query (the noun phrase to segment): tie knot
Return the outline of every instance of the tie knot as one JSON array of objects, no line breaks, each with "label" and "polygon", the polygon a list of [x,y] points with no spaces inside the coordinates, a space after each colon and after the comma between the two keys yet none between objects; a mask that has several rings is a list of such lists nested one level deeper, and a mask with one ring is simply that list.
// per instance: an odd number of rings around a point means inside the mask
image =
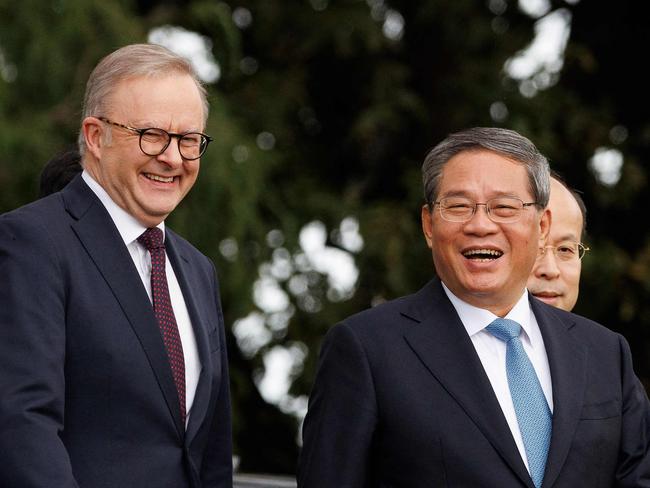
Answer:
[{"label": "tie knot", "polygon": [[157,227],[152,228],[148,228],[143,234],[139,236],[137,240],[150,252],[156,249],[164,248],[163,231]]},{"label": "tie knot", "polygon": [[519,337],[521,329],[520,324],[513,320],[498,318],[489,324],[486,328],[487,331],[497,338],[507,343],[511,339]]}]

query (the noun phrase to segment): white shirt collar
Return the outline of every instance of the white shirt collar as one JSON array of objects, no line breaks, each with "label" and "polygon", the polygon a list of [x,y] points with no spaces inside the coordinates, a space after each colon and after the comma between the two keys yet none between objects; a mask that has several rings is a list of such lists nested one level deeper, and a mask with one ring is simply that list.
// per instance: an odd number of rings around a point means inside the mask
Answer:
[{"label": "white shirt collar", "polygon": [[[476,307],[462,300],[456,296],[441,282],[444,290],[458,314],[470,337],[483,330],[494,320],[499,317],[489,311]],[[511,310],[504,318],[513,320],[520,324],[526,335],[530,340],[532,332],[531,318],[532,312],[528,297],[528,292],[525,288],[520,298]]]},{"label": "white shirt collar", "polygon": [[[99,183],[85,170],[82,173],[82,177],[86,183],[97,196],[105,207],[118,230],[124,242],[127,246],[136,240],[146,229],[146,228],[131,215],[114,202],[109,195]],[[163,239],[165,235],[164,221],[157,225],[163,232]]]}]

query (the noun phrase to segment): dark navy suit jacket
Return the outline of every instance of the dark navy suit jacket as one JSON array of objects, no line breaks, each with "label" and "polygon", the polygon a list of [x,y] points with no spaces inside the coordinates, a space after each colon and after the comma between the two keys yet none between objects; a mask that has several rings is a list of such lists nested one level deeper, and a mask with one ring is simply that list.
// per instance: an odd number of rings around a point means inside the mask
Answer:
[{"label": "dark navy suit jacket", "polygon": [[[534,488],[482,364],[456,312],[436,278],[417,293],[357,314],[331,329],[324,342],[303,432],[304,445],[299,464],[298,485],[304,488],[360,488],[364,487],[403,488],[465,487],[470,488]],[[554,402],[553,429],[543,488],[650,487],[650,469],[648,465],[649,402],[633,371],[629,348],[623,337],[587,319],[555,309],[533,298],[530,302],[543,336],[550,366]]]},{"label": "dark navy suit jacket", "polygon": [[161,336],[147,293],[124,243],[105,208],[79,176],[61,192],[0,216],[0,486],[14,488],[50,487],[127,488],[219,488],[232,486],[231,430],[228,373],[223,321],[215,269],[209,260],[171,230],[166,229],[166,249],[189,310],[202,367],[187,430],[181,423],[177,393]]}]

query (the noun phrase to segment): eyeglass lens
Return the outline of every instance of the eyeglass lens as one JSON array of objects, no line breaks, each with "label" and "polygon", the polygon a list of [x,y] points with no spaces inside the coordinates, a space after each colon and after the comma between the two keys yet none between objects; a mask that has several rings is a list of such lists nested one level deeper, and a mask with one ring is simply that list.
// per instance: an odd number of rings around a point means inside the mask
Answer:
[{"label": "eyeglass lens", "polygon": [[481,205],[487,206],[486,207],[489,218],[495,222],[507,223],[516,221],[519,217],[524,206],[523,202],[517,198],[503,197],[492,199],[484,203],[477,203],[469,199],[458,197],[443,198],[439,201],[441,216],[446,220],[454,222],[464,222],[470,220],[476,211],[477,207]]},{"label": "eyeglass lens", "polygon": [[563,242],[555,246],[546,246],[540,249],[540,255],[544,255],[550,249],[558,259],[564,261],[581,260],[587,249],[581,244],[576,242],[568,241],[567,242]]},{"label": "eyeglass lens", "polygon": [[[145,154],[152,156],[157,156],[166,150],[171,141],[172,136],[167,132],[162,129],[151,128],[143,131],[140,138],[140,147]],[[207,139],[202,133],[188,133],[181,136],[176,136],[178,139],[178,148],[182,157],[189,160],[198,159],[203,153],[207,146]]]}]

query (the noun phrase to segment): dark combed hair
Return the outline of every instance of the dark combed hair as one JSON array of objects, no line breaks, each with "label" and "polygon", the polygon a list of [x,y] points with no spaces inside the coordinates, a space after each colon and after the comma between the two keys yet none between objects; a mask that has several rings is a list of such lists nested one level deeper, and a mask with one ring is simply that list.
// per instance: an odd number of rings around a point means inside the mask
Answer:
[{"label": "dark combed hair", "polygon": [[73,147],[58,154],[51,158],[45,165],[42,170],[40,175],[39,196],[43,197],[61,190],[78,174],[83,170],[80,163],[81,157],[77,148]]}]

